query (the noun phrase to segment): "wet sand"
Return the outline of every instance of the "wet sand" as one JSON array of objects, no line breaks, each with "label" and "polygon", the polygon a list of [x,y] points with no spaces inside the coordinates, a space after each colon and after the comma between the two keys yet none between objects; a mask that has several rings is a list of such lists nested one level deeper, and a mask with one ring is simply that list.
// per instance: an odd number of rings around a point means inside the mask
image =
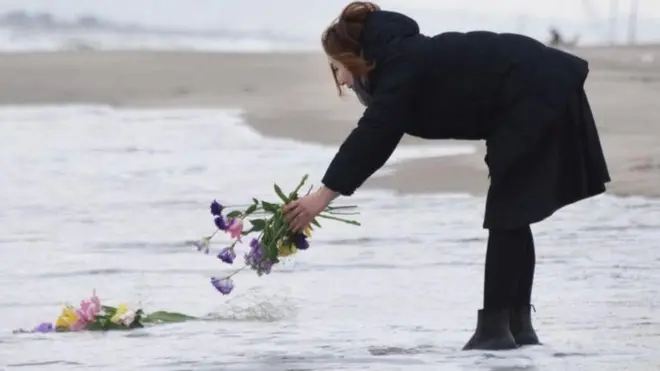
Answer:
[{"label": "wet sand", "polygon": [[[119,51],[115,52],[74,52],[9,54],[0,55],[0,104],[75,104],[96,103],[127,107],[227,107],[245,109],[247,123],[266,135],[291,138],[303,141],[331,144],[339,144],[356,123],[363,109],[350,92],[343,98],[338,97],[324,56],[314,53],[208,53]],[[613,181],[608,187],[610,194],[660,196],[660,74],[660,46],[579,49],[575,53],[590,60],[592,71],[586,88],[597,120]],[[407,161],[397,165],[395,173],[368,180],[367,186],[394,190],[404,193],[467,192],[478,195],[484,194],[488,185],[482,142],[471,142],[477,149],[476,154]],[[421,141],[407,137],[403,143],[444,144],[465,144],[459,141]]]}]

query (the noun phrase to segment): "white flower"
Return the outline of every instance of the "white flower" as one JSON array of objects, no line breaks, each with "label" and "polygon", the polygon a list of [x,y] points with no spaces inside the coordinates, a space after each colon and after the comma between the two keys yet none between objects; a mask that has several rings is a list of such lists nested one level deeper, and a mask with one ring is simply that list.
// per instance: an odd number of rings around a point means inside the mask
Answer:
[{"label": "white flower", "polygon": [[194,241],[193,244],[197,249],[199,251],[201,251],[207,254],[209,253],[210,237],[204,237],[197,241]]},{"label": "white flower", "polygon": [[136,315],[136,314],[133,310],[129,310],[122,314],[119,319],[119,322],[125,326],[128,327],[134,322]]}]

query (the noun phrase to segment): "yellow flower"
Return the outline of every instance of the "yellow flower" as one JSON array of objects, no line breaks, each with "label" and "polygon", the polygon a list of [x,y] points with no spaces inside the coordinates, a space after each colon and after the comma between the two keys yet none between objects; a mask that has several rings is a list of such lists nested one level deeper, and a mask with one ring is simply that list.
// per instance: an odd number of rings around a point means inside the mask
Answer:
[{"label": "yellow flower", "polygon": [[289,256],[295,254],[297,251],[296,247],[292,244],[283,244],[278,247],[278,256],[283,257]]},{"label": "yellow flower", "polygon": [[308,237],[311,237],[312,231],[312,230],[311,226],[307,226],[309,227],[306,227],[303,233]]},{"label": "yellow flower", "polygon": [[63,308],[61,315],[57,319],[55,324],[56,328],[64,328],[69,329],[79,321],[79,318],[74,308],[70,306],[66,306],[68,307]]},{"label": "yellow flower", "polygon": [[123,314],[124,315],[129,310],[127,305],[125,304],[120,304],[116,309],[116,311],[114,315],[110,319],[112,323],[118,324],[121,322]]}]

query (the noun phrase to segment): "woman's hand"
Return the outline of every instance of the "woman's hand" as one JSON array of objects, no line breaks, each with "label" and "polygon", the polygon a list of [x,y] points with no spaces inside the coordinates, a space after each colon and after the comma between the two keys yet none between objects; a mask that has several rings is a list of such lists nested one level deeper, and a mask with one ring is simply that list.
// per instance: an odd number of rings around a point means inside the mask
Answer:
[{"label": "woman's hand", "polygon": [[284,214],[284,219],[289,225],[291,231],[295,232],[300,231],[310,225],[311,221],[321,213],[338,194],[324,187],[315,192],[287,204],[283,208]]}]

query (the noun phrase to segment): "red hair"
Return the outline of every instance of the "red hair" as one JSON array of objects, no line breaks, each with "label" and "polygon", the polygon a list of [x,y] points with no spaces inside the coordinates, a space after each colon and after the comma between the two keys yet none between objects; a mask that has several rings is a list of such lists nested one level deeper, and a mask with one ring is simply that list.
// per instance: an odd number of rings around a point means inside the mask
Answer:
[{"label": "red hair", "polygon": [[[325,53],[333,59],[339,62],[348,69],[355,78],[359,78],[364,76],[375,67],[362,57],[362,47],[359,41],[364,28],[364,23],[367,15],[381,9],[375,3],[360,1],[356,1],[349,4],[344,8],[339,16],[325,31],[322,36],[322,43]],[[335,69],[331,67],[334,80],[340,95],[342,94],[342,90],[338,81]]]}]

